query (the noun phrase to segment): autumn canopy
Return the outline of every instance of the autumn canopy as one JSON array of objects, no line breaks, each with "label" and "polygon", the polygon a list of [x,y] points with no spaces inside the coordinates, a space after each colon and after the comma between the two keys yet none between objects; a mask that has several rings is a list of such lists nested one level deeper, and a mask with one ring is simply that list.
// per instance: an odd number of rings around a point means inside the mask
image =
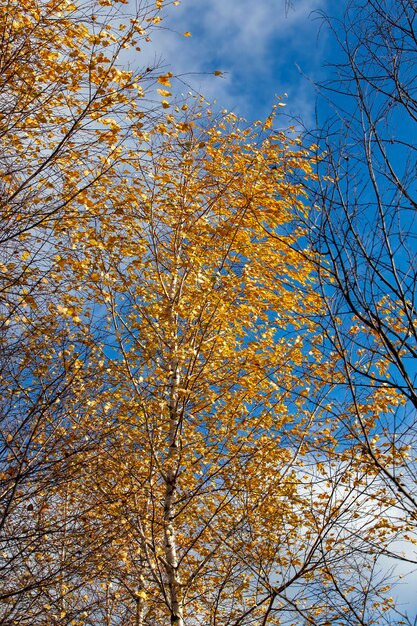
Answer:
[{"label": "autumn canopy", "polygon": [[[1,337],[0,360],[0,625],[157,626],[341,625],[378,623],[394,607],[386,583],[375,565],[399,528],[390,511],[396,502],[383,471],[407,458],[409,442],[405,439],[380,448],[371,443],[381,413],[398,411],[405,402],[398,389],[371,382],[365,395],[348,396],[345,385],[354,370],[338,330],[347,308],[330,309],[327,297],[339,280],[335,267],[312,240],[311,215],[328,215],[312,196],[326,155],[315,143],[300,140],[293,129],[274,131],[280,110],[275,105],[269,118],[249,124],[232,113],[221,113],[200,95],[175,96],[175,72],[141,63],[150,36],[164,18],[164,1],[131,3],[111,0],[3,0],[0,15],[0,321]],[[357,312],[347,333],[359,345],[367,332],[380,342]],[[383,356],[374,354],[367,371],[386,373]],[[402,528],[413,528],[405,514]],[[331,187],[337,177],[323,179]],[[336,257],[334,241],[327,245]]]}]

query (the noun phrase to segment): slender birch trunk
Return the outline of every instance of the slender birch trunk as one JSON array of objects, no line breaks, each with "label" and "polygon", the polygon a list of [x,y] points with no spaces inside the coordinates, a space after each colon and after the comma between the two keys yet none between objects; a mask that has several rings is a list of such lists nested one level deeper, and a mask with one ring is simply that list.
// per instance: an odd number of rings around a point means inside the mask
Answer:
[{"label": "slender birch trunk", "polygon": [[168,581],[171,617],[171,624],[177,626],[184,626],[182,589],[178,565],[175,519],[175,500],[177,489],[178,474],[180,459],[179,441],[180,437],[181,419],[178,409],[178,398],[180,382],[180,366],[176,355],[178,347],[177,326],[177,319],[173,309],[178,285],[178,277],[176,273],[172,278],[170,289],[170,316],[172,324],[173,338],[171,344],[170,374],[168,390],[169,396],[169,421],[168,450],[166,458],[164,511],[164,543],[166,566],[166,570]]}]

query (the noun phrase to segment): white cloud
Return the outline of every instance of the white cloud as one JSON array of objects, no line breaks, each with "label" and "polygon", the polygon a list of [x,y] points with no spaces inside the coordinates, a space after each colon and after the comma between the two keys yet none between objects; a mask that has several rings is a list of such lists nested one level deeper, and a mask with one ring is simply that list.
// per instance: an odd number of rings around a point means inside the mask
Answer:
[{"label": "white cloud", "polygon": [[[204,94],[209,101],[216,99],[220,108],[227,108],[250,118],[265,116],[270,110],[276,94],[281,95],[288,93],[288,110],[293,114],[311,118],[314,108],[314,92],[306,79],[301,76],[296,64],[308,75],[317,75],[321,61],[320,51],[324,44],[325,36],[318,40],[319,21],[314,19],[314,11],[324,7],[326,0],[294,0],[293,7],[286,12],[284,0],[184,0],[180,6],[170,9],[158,32],[152,35],[152,46],[146,51],[150,58],[158,57],[184,81],[183,90],[191,88]],[[224,77],[215,78],[211,73],[217,69],[225,72]],[[193,33],[191,38],[182,37],[185,30]]]}]

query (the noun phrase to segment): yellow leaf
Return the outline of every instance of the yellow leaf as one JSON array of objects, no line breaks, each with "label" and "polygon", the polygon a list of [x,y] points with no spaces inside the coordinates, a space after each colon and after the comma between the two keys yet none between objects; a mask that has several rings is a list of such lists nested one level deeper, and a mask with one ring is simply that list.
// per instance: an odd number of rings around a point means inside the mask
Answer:
[{"label": "yellow leaf", "polygon": [[186,37],[190,37],[192,36],[190,32],[188,31],[187,31],[183,33],[183,36]]},{"label": "yellow leaf", "polygon": [[170,91],[162,89],[157,89],[157,91],[160,95],[164,97],[168,97],[172,95],[172,93]]},{"label": "yellow leaf", "polygon": [[159,76],[158,79],[157,79],[159,83],[165,86],[171,86],[170,80],[168,80],[172,77],[172,73],[170,72],[167,73],[167,74]]},{"label": "yellow leaf", "polygon": [[170,104],[165,100],[163,100],[162,103],[161,102],[163,108],[165,109],[170,107]]},{"label": "yellow leaf", "polygon": [[38,308],[35,300],[30,294],[28,294],[24,296],[23,300],[23,304],[30,306],[32,308],[36,309]]}]

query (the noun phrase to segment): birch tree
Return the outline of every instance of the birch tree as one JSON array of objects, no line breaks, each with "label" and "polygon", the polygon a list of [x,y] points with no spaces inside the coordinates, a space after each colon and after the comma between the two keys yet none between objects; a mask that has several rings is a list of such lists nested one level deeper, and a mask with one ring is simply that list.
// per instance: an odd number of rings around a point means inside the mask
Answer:
[{"label": "birch tree", "polygon": [[[84,382],[91,376],[87,365],[91,355],[88,318],[80,319],[81,303],[70,284],[58,281],[56,273],[63,261],[60,255],[61,237],[74,223],[88,223],[95,213],[91,193],[100,180],[108,185],[118,184],[116,174],[122,158],[128,154],[127,139],[134,131],[138,137],[151,121],[153,104],[145,99],[146,89],[158,75],[155,67],[123,68],[123,54],[134,51],[136,55],[160,20],[163,2],[138,4],[134,13],[122,3],[104,0],[81,3],[63,1],[5,0],[0,7],[0,324],[1,331],[0,372],[2,388],[0,402],[0,570],[4,583],[1,593],[3,624],[27,613],[29,621],[35,617],[29,609],[34,598],[41,598],[60,576],[60,565],[47,563],[48,539],[63,536],[64,521],[53,516],[54,495],[66,476],[67,487],[75,471],[67,455],[74,461],[76,453],[72,436],[77,419],[75,413],[91,413],[83,399]],[[86,454],[101,437],[99,431],[87,441],[80,432],[78,452]]]},{"label": "birch tree", "polygon": [[[230,113],[215,121],[203,103],[190,115],[174,108],[149,136],[147,160],[126,170],[124,182],[114,194],[107,193],[107,209],[93,225],[72,229],[65,265],[73,283],[84,287],[88,300],[106,309],[107,340],[102,344],[101,369],[112,383],[105,395],[107,404],[106,419],[115,426],[111,455],[103,454],[99,464],[82,478],[91,499],[108,502],[92,512],[99,526],[123,528],[121,536],[113,539],[112,583],[135,625],[169,621],[174,624],[288,624],[299,618],[310,624],[321,624],[350,616],[365,623],[372,608],[369,597],[381,594],[377,579],[352,587],[352,579],[360,567],[362,544],[351,521],[359,517],[365,476],[358,474],[348,452],[338,465],[333,426],[323,429],[322,419],[327,420],[325,376],[332,364],[320,362],[316,321],[322,305],[314,286],[314,263],[294,248],[304,234],[299,224],[306,211],[303,187],[291,180],[296,169],[310,179],[315,161],[296,139],[270,130],[274,117],[250,127]],[[374,517],[380,512],[370,506],[370,522],[361,521],[368,534],[379,537]],[[318,482],[324,486],[316,500]]]},{"label": "birch tree", "polygon": [[[416,333],[415,178],[416,152],[412,137],[415,131],[415,3],[404,0],[396,2],[374,0],[370,2],[351,2],[339,21],[326,19],[338,48],[338,59],[327,82],[321,85],[321,101],[328,111],[328,103],[338,113],[323,124],[317,139],[327,154],[320,169],[319,183],[311,187],[311,202],[318,207],[310,222],[311,249],[318,253],[320,282],[327,312],[323,320],[323,351],[333,353],[336,371],[342,374],[335,387],[332,415],[351,442],[368,473],[376,476],[380,485],[380,498],[390,505],[380,523],[384,528],[398,531],[403,539],[400,552],[386,543],[386,554],[415,564],[416,495],[415,468],[416,429],[415,416],[416,399],[415,344]],[[402,615],[406,623],[413,618]]]}]

